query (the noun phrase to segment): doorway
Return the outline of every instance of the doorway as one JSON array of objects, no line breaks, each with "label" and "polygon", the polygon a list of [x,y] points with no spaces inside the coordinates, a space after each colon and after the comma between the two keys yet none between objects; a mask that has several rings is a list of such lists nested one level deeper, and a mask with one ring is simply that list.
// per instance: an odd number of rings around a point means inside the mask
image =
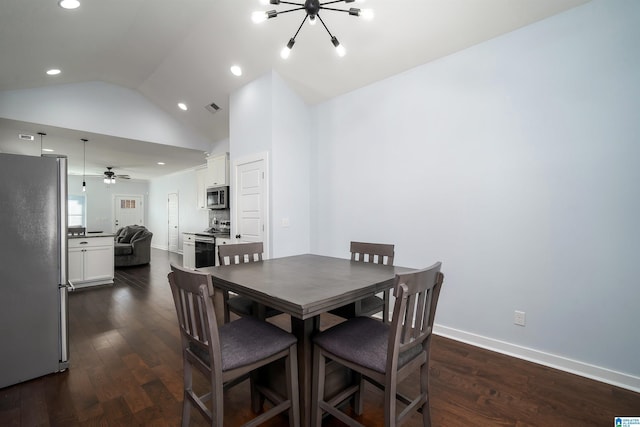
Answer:
[{"label": "doorway", "polygon": [[179,249],[179,200],[178,193],[169,193],[168,196],[168,251],[171,252],[177,253]]},{"label": "doorway", "polygon": [[235,230],[235,237],[238,242],[264,242],[264,257],[269,258],[268,229],[268,153],[260,153],[256,155],[240,159],[234,162],[235,180],[235,210],[234,222]]},{"label": "doorway", "polygon": [[144,225],[144,214],[143,195],[114,195],[114,233],[118,228],[130,225]]}]

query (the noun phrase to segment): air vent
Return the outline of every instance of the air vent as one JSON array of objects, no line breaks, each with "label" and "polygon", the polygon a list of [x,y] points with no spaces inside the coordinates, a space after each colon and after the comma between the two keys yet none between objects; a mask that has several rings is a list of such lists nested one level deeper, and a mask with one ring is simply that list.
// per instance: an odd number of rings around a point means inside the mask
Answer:
[{"label": "air vent", "polygon": [[213,114],[220,110],[220,107],[214,103],[211,103],[205,107],[207,110]]},{"label": "air vent", "polygon": [[34,136],[33,135],[23,134],[19,134],[19,139],[28,141],[32,141],[34,140]]}]

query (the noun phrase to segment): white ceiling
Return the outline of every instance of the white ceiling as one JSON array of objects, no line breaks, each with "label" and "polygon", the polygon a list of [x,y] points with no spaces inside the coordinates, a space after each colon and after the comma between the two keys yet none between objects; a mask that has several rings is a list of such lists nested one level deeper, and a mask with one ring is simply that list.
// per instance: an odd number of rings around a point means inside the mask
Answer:
[{"label": "white ceiling", "polygon": [[[322,25],[303,25],[289,60],[282,60],[278,52],[294,34],[303,18],[302,12],[292,12],[256,25],[250,19],[252,10],[285,10],[288,6],[261,6],[260,0],[83,0],[80,9],[69,11],[57,7],[57,0],[2,0],[0,19],[0,91],[24,89],[66,83],[104,81],[136,90],[180,121],[214,142],[228,138],[229,93],[274,68],[308,104],[315,104],[471,46],[587,2],[583,0],[371,0],[355,6],[373,8],[376,18],[369,22],[342,13],[327,11],[320,13],[329,29],[347,49],[346,57],[338,58]],[[91,159],[91,163],[118,166],[118,160],[140,151],[151,154],[174,150],[174,158],[185,155],[185,161],[193,166],[193,151],[139,142],[104,137],[114,150],[120,152],[113,158]],[[126,168],[133,177],[154,177],[163,172],[144,170],[133,160]],[[0,134],[0,150],[8,151],[5,133],[28,125],[4,120],[0,124],[8,130]],[[60,130],[60,136],[75,138],[70,150],[80,149],[79,138],[100,139],[99,135],[67,135],[69,131]],[[231,64],[242,65],[245,74],[238,78],[228,71]],[[223,109],[214,116],[203,108],[213,101]],[[63,72],[55,77],[46,76],[45,71],[55,66]],[[181,100],[190,106],[188,113],[178,110],[176,105]],[[48,139],[56,139],[57,129],[49,129]],[[69,163],[76,171],[77,150]],[[344,9],[355,5],[339,4],[334,6]]]}]

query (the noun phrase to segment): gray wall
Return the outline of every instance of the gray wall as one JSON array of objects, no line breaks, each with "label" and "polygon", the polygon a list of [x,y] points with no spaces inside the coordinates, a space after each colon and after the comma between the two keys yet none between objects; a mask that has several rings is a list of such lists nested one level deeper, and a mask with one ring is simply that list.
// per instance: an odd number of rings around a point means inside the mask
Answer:
[{"label": "gray wall", "polygon": [[[437,319],[440,333],[640,390],[640,341],[638,331],[640,216],[640,119],[640,48],[640,2],[622,0],[593,2],[458,53],[337,98],[314,108],[312,214],[312,251],[323,254],[346,257],[350,239],[396,243],[398,265],[425,267],[441,259],[445,278]],[[514,310],[526,311],[527,327],[513,325]]]}]

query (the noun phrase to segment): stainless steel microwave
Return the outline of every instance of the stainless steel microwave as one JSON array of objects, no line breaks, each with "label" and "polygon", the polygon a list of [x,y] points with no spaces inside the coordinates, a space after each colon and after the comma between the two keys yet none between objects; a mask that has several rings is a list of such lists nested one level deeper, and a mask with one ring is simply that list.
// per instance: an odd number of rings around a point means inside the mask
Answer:
[{"label": "stainless steel microwave", "polygon": [[229,208],[229,186],[221,186],[219,187],[208,187],[206,195],[207,209],[225,209]]}]

